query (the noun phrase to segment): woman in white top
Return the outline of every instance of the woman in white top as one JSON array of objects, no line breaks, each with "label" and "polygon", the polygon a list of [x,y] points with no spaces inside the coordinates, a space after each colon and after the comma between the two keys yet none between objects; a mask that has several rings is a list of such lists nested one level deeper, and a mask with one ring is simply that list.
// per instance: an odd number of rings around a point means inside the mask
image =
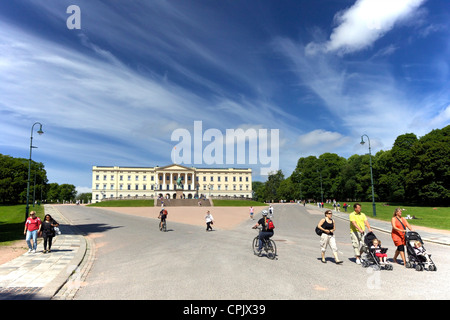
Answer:
[{"label": "woman in white top", "polygon": [[213,223],[213,216],[211,215],[209,210],[208,209],[206,216],[205,215],[205,219],[207,226],[206,231],[210,231],[211,230],[212,232],[212,228],[211,226]]}]

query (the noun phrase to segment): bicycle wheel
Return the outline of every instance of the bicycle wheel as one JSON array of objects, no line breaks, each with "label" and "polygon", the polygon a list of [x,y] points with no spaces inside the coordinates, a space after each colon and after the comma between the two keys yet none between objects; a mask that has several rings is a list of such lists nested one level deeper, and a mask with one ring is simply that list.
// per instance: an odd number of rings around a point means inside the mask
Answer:
[{"label": "bicycle wheel", "polygon": [[269,239],[266,244],[265,250],[268,258],[274,260],[277,254],[277,252],[276,245],[274,241]]},{"label": "bicycle wheel", "polygon": [[163,223],[163,231],[166,232],[167,232],[167,225],[165,220]]},{"label": "bicycle wheel", "polygon": [[254,254],[257,255],[258,255],[259,251],[258,253],[259,242],[259,238],[257,235],[253,240],[252,245]]}]

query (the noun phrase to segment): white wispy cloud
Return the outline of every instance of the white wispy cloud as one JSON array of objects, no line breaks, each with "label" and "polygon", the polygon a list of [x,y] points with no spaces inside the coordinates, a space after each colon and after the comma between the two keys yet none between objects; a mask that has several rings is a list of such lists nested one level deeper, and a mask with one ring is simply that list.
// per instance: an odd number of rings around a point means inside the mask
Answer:
[{"label": "white wispy cloud", "polygon": [[[240,97],[233,99],[219,90],[219,84],[210,81],[208,85],[214,94],[200,95],[165,78],[154,74],[146,76],[129,67],[109,51],[94,43],[83,33],[78,35],[80,45],[88,49],[88,54],[42,38],[5,23],[0,23],[0,34],[2,49],[0,53],[0,94],[2,98],[0,111],[9,113],[18,119],[18,126],[11,128],[10,136],[28,131],[27,126],[37,119],[44,124],[45,137],[40,140],[40,155],[51,157],[55,164],[46,162],[52,172],[49,176],[53,178],[53,174],[61,174],[60,163],[72,163],[71,172],[84,170],[83,176],[90,175],[89,167],[94,164],[123,165],[151,165],[169,163],[174,142],[170,141],[171,132],[177,128],[191,128],[195,120],[203,120],[206,128],[218,128],[224,132],[228,128],[237,128],[242,125],[258,128],[282,128],[287,132],[295,132],[296,128],[286,122],[291,116],[277,106],[259,97]],[[205,78],[191,73],[188,77],[205,85]],[[6,136],[0,143],[8,145]],[[234,72],[230,68],[228,75],[233,76]],[[210,57],[209,62],[214,60],[219,58]]]},{"label": "white wispy cloud", "polygon": [[[29,1],[30,11],[38,12],[48,32],[39,33],[5,20],[0,21],[0,121],[9,134],[0,136],[0,147],[19,148],[26,158],[30,126],[35,121],[43,122],[45,134],[37,140],[36,158],[46,155],[50,178],[59,182],[69,166],[72,176],[81,177],[90,184],[91,165],[163,165],[170,162],[172,149],[176,143],[170,140],[172,131],[183,127],[193,133],[194,120],[203,120],[203,130],[214,128],[225,134],[226,129],[280,129],[280,164],[286,176],[293,170],[299,157],[330,152],[348,155],[362,152],[359,143],[361,134],[366,133],[371,137],[372,147],[388,149],[397,135],[419,128],[426,134],[430,124],[438,125],[448,121],[448,89],[427,98],[408,88],[392,74],[392,66],[384,61],[403,49],[399,43],[385,44],[359,60],[348,54],[374,48],[378,40],[394,28],[411,20],[425,1],[414,0],[378,1],[358,0],[351,7],[336,14],[335,25],[327,41],[314,41],[304,44],[285,37],[262,37],[258,26],[249,26],[246,21],[231,20],[213,5],[165,1],[79,1],[82,14],[82,30],[70,32],[64,30],[67,17],[65,10],[70,1]],[[421,13],[421,28],[416,35],[423,38],[447,29],[443,21],[427,25],[425,13]],[[443,79],[447,79],[448,60],[437,57],[434,61]],[[285,71],[279,52],[291,71],[287,79],[276,78]],[[291,73],[296,76],[299,90],[296,97],[292,93]],[[411,69],[410,77],[415,80],[414,69],[405,63],[404,68]]]},{"label": "white wispy cloud", "polygon": [[344,54],[362,50],[372,46],[374,42],[392,29],[395,25],[409,18],[426,0],[358,0],[354,5],[347,9],[337,13],[334,18],[336,26],[333,30],[328,41],[324,43],[311,42],[306,47],[306,52],[313,55],[317,52],[336,52],[340,54]]}]

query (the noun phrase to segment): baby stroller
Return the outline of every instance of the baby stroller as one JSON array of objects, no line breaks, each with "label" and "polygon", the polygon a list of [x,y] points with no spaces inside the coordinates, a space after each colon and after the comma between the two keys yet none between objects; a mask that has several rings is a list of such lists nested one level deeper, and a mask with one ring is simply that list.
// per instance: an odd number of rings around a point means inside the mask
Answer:
[{"label": "baby stroller", "polygon": [[[369,232],[364,236],[363,243],[361,250],[362,253],[361,258],[361,265],[365,268],[369,267],[370,265],[374,265],[375,270],[382,270],[380,269],[389,270],[393,270],[393,265],[388,263],[381,262],[379,258],[375,254],[375,249],[371,248],[373,244],[373,240],[377,238],[373,232]],[[387,248],[381,248],[381,253],[386,253]]]},{"label": "baby stroller", "polygon": [[420,236],[417,232],[409,231],[411,232],[406,232],[405,236],[405,240],[406,244],[405,249],[408,259],[405,265],[408,268],[414,268],[418,271],[423,271],[424,269],[430,271],[436,271],[437,269],[434,263],[431,259],[431,255],[427,253],[428,257],[428,262],[425,256],[418,254],[415,249],[414,244],[418,240],[421,244],[423,249],[425,250],[424,245],[423,247],[423,242]]}]

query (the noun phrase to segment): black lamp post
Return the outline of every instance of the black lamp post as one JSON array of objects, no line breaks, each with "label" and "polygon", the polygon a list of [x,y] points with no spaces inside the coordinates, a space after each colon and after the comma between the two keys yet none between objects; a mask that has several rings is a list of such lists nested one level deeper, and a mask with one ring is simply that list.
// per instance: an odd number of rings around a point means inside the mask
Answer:
[{"label": "black lamp post", "polygon": [[374,216],[376,216],[376,209],[374,195],[374,190],[373,175],[372,171],[371,150],[370,141],[369,137],[365,134],[361,136],[361,140],[360,144],[363,145],[364,145],[365,141],[364,143],[363,137],[366,136],[369,143],[369,157],[370,169],[371,183],[372,197],[373,215]]},{"label": "black lamp post", "polygon": [[45,132],[42,131],[42,124],[38,122],[37,122],[33,124],[31,129],[30,146],[29,164],[28,173],[27,190],[26,205],[25,222],[28,217],[29,211],[29,197],[30,181],[31,169],[31,165],[32,149],[38,147],[33,146],[33,142],[32,144],[33,138],[33,130],[35,125],[38,124],[40,127],[38,131],[36,132],[40,135],[41,135]]}]

